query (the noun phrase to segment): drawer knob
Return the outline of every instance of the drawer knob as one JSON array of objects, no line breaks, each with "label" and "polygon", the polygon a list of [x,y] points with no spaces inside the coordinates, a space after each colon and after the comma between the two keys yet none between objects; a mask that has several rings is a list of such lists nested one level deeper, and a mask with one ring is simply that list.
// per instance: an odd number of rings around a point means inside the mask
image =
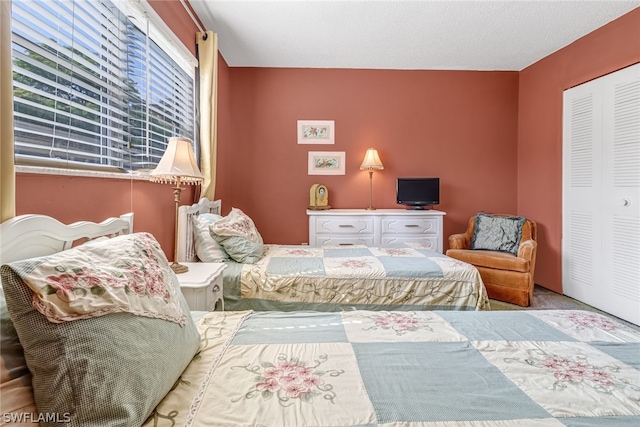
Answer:
[{"label": "drawer knob", "polygon": [[353,246],[353,243],[339,243],[339,246]]},{"label": "drawer knob", "polygon": [[415,224],[405,224],[405,227],[419,227],[419,225]]},{"label": "drawer knob", "polygon": [[217,285],[214,285],[212,289],[212,292],[218,292],[220,289],[221,288]]},{"label": "drawer knob", "polygon": [[352,227],[354,226],[350,224],[339,224],[338,226],[343,228]]}]

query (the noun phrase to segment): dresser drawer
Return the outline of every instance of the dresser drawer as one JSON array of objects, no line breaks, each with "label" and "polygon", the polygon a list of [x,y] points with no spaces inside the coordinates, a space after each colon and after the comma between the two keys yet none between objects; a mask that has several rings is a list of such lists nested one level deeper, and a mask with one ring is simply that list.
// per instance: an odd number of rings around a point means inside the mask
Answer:
[{"label": "dresser drawer", "polygon": [[401,244],[412,243],[417,243],[425,246],[424,249],[430,249],[439,252],[439,235],[423,235],[419,236],[399,235],[390,235],[388,236],[382,236],[382,240],[381,242],[383,246],[389,246]]},{"label": "dresser drawer", "polygon": [[323,211],[315,210],[306,210],[309,217],[309,246],[338,246],[355,245],[378,246],[397,245],[410,243],[417,244],[441,253],[443,249],[442,233],[444,212],[433,210],[415,211],[403,209],[378,209],[374,210],[356,209],[332,209]]},{"label": "dresser drawer", "polygon": [[389,234],[397,235],[398,234],[416,235],[429,234],[437,235],[440,231],[438,226],[439,222],[437,218],[401,217],[388,217],[382,219],[382,235]]},{"label": "dresser drawer", "polygon": [[315,219],[316,223],[316,233],[319,235],[323,234],[342,235],[365,234],[370,234],[373,238],[374,228],[374,219],[370,217],[355,218],[353,217],[337,217],[319,217]]},{"label": "dresser drawer", "polygon": [[357,245],[374,246],[374,236],[341,236],[321,235],[317,235],[315,245],[326,246],[346,246]]}]

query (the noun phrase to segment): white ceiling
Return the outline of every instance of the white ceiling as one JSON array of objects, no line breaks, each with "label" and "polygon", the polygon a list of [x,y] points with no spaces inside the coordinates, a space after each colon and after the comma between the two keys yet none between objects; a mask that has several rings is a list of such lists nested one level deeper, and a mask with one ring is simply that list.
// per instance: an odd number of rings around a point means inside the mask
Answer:
[{"label": "white ceiling", "polygon": [[610,0],[598,1],[576,0],[535,1],[527,0],[411,0],[335,1],[301,0],[293,1],[189,0],[206,28],[218,32],[220,52],[230,67],[341,68],[382,69],[512,70],[520,70],[639,6],[640,0]]}]

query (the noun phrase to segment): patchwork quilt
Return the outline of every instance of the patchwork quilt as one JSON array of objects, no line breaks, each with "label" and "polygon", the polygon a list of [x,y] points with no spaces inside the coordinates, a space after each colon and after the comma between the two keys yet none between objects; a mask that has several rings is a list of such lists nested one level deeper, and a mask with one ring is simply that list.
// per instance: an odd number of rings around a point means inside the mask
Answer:
[{"label": "patchwork quilt", "polygon": [[401,247],[333,246],[312,247],[304,246],[266,245],[263,257],[255,264],[230,263],[224,274],[225,305],[228,310],[265,310],[288,311],[302,310],[339,311],[348,308],[383,310],[489,310],[489,302],[483,282],[477,269],[471,265],[433,251],[419,244],[408,244]]},{"label": "patchwork quilt", "polygon": [[225,426],[284,426],[485,427],[530,426],[543,427],[640,426],[640,332],[596,313],[577,311],[444,311],[390,312],[357,310],[336,313],[298,312],[210,312],[198,322],[202,338],[201,350],[175,387],[159,405],[145,425]]}]

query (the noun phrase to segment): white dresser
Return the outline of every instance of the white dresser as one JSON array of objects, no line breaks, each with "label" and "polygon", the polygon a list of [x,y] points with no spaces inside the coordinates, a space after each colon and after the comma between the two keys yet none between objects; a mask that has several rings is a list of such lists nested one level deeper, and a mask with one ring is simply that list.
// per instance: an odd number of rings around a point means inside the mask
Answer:
[{"label": "white dresser", "polygon": [[435,251],[443,252],[443,218],[445,212],[434,210],[378,209],[370,211],[365,209],[331,209],[329,210],[306,210],[309,217],[309,245],[315,246],[326,245],[350,245],[359,244],[371,246],[383,246],[401,243],[419,243],[427,245]]}]

